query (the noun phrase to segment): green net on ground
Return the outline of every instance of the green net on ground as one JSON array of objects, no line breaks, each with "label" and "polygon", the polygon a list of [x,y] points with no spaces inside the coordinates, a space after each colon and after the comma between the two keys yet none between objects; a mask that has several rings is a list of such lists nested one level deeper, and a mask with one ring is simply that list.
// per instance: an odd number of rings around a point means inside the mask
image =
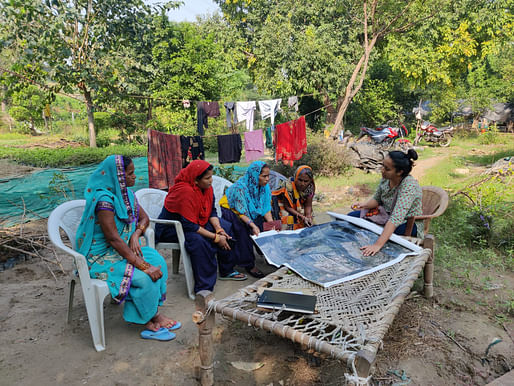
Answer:
[{"label": "green net on ground", "polygon": [[[71,200],[84,198],[83,193],[90,175],[97,168],[98,164],[60,169],[48,169],[17,178],[0,180],[0,228],[10,227],[27,221],[47,218],[53,209],[59,204]],[[148,187],[148,170],[147,157],[133,158],[137,179],[133,191]],[[246,167],[234,166],[231,172],[233,179],[245,174]],[[219,167],[215,167],[215,173],[225,178]]]},{"label": "green net on ground", "polygon": [[[0,227],[9,227],[27,221],[48,217],[52,210],[61,203],[70,200],[84,198],[83,193],[89,177],[98,166],[98,164],[60,169],[49,169],[33,173],[20,178],[0,180]],[[135,191],[142,188],[148,187],[148,169],[146,157],[133,158],[137,176],[136,185],[131,189]]]}]

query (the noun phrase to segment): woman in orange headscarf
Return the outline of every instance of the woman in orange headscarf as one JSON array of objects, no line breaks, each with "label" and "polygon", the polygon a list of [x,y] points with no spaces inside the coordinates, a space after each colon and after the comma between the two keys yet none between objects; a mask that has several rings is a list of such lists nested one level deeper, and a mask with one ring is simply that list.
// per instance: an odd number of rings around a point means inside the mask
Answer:
[{"label": "woman in orange headscarf", "polygon": [[[234,257],[228,242],[231,238],[231,224],[217,216],[212,185],[213,167],[208,162],[201,160],[195,160],[182,170],[176,178],[174,185],[170,188],[164,203],[164,207],[159,217],[161,219],[176,220],[181,222],[185,238],[185,247],[190,256],[195,280],[194,293],[204,290],[212,291],[216,282],[218,265],[221,279],[240,280],[245,280],[247,276],[234,270]],[[156,224],[156,242],[177,242],[175,228],[162,224]],[[216,262],[216,253],[219,258]]]},{"label": "woman in orange headscarf", "polygon": [[[315,192],[315,185],[313,175],[312,168],[306,165],[298,167],[293,177],[286,181],[281,181],[279,189],[272,192],[272,212],[275,220],[281,219],[283,224],[288,224],[287,218],[292,218],[294,225],[293,229],[299,229],[313,225],[312,203]],[[303,213],[300,212],[303,208]]]}]

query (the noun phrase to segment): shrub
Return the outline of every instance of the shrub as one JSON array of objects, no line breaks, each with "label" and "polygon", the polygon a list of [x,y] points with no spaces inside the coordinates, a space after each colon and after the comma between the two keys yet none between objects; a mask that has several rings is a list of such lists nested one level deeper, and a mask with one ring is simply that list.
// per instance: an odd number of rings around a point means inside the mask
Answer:
[{"label": "shrub", "polygon": [[307,131],[307,152],[301,159],[294,162],[292,167],[284,164],[282,162],[274,163],[270,165],[272,169],[286,176],[292,176],[295,170],[298,166],[306,164],[312,168],[315,175],[324,176],[334,176],[346,173],[351,169],[350,154],[348,149],[342,145],[331,139],[327,139],[321,134],[317,134]]},{"label": "shrub", "polygon": [[[106,129],[110,128],[112,125],[112,120],[111,118],[112,114],[108,112],[95,112],[93,113],[95,128],[95,133],[99,133]],[[88,123],[87,118],[85,118],[85,127],[87,127]]]},{"label": "shrub", "polygon": [[488,130],[483,133],[482,132],[479,136],[479,142],[482,144],[493,144],[501,142],[501,138],[498,130],[496,124],[489,126]]},{"label": "shrub", "polygon": [[55,167],[74,166],[101,162],[108,156],[114,154],[122,154],[130,157],[147,156],[147,146],[143,145],[117,145],[102,148],[76,147],[72,147],[53,149],[46,149],[36,148],[32,149],[12,148],[0,148],[0,158],[8,158],[20,163],[38,167]]}]

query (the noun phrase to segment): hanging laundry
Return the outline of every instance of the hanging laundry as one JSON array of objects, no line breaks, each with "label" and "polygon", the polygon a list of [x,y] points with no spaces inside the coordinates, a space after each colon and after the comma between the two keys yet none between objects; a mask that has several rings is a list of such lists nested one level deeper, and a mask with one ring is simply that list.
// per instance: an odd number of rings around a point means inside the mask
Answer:
[{"label": "hanging laundry", "polygon": [[243,122],[241,121],[246,121],[246,131],[253,131],[254,118],[254,114],[256,107],[255,101],[247,101],[245,102],[236,102],[236,108],[235,106],[236,116],[236,123]]},{"label": "hanging laundry", "polygon": [[272,128],[271,127],[267,127],[265,133],[266,141],[265,146],[266,144],[266,148],[272,148],[273,146]]},{"label": "hanging laundry", "polygon": [[191,161],[198,159],[205,160],[204,151],[203,140],[201,136],[180,136],[181,149],[182,157],[182,168],[187,167]]},{"label": "hanging laundry", "polygon": [[183,107],[186,108],[190,108],[190,100],[182,100]]},{"label": "hanging laundry", "polygon": [[199,135],[203,136],[204,134],[204,127],[208,129],[208,119],[207,114],[204,107],[205,103],[206,102],[197,102],[197,130]]},{"label": "hanging laundry", "polygon": [[174,184],[175,177],[177,176],[182,168],[182,156],[180,140],[179,136],[168,134],[153,130],[148,130],[148,165],[149,187],[159,189],[167,189]]},{"label": "hanging laundry", "polygon": [[218,158],[220,164],[225,163],[235,163],[240,161],[242,148],[242,143],[240,134],[230,134],[226,135],[221,135],[217,136],[218,144]]},{"label": "hanging laundry", "polygon": [[294,161],[300,159],[307,151],[306,132],[305,117],[302,116],[296,120],[280,124],[275,127],[276,161],[282,160],[284,164],[292,166]]},{"label": "hanging laundry", "polygon": [[235,120],[235,102],[226,102],[225,101],[224,106],[226,110],[226,117],[227,127],[230,128],[232,127],[232,115],[234,115],[234,122]]},{"label": "hanging laundry", "polygon": [[208,117],[212,117],[214,118],[220,116],[219,106],[218,102],[197,102],[197,124],[198,134],[204,136],[204,128],[208,128]]},{"label": "hanging laundry", "polygon": [[282,99],[279,98],[279,99],[259,101],[258,103],[262,118],[264,120],[268,118],[271,118],[271,124],[273,127],[274,123],[274,120],[277,113],[280,109],[280,106]]},{"label": "hanging laundry", "polygon": [[214,102],[204,102],[204,109],[208,117],[215,118],[220,116],[220,114],[219,103],[216,101],[212,101]]},{"label": "hanging laundry", "polygon": [[261,129],[253,131],[244,133],[245,156],[246,162],[251,162],[260,158],[264,156],[264,150],[263,133]]},{"label": "hanging laundry", "polygon": [[292,96],[288,98],[288,108],[290,109],[294,109],[294,111],[298,112],[298,97],[296,96]]}]

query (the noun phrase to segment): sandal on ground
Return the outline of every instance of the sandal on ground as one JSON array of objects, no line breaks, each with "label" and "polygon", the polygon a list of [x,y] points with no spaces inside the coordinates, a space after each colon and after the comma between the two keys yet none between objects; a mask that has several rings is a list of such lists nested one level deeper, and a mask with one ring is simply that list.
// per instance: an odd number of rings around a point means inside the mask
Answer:
[{"label": "sandal on ground", "polygon": [[141,338],[146,339],[162,341],[169,341],[175,339],[176,335],[167,329],[163,327],[156,331],[149,330],[145,330],[141,332]]},{"label": "sandal on ground", "polygon": [[246,272],[252,276],[256,278],[264,278],[265,276],[265,274],[258,269],[259,268],[254,267],[250,269],[246,269]]},{"label": "sandal on ground", "polygon": [[220,275],[219,280],[227,280],[242,281],[247,279],[247,276],[237,271],[233,271],[233,272],[226,276],[221,276]]},{"label": "sandal on ground", "polygon": [[178,329],[181,328],[181,322],[177,321],[174,321],[174,324],[172,326],[167,328],[168,331],[173,331]]}]

